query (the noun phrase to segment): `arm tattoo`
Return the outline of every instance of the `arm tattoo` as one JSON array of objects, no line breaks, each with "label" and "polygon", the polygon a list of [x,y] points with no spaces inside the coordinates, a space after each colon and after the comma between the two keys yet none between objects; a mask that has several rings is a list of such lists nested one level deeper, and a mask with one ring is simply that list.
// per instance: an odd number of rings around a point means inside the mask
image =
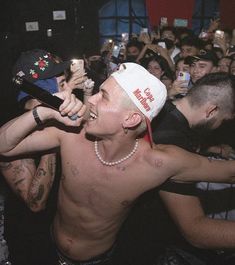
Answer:
[{"label": "arm tattoo", "polygon": [[39,168],[38,171],[37,175],[39,178],[46,175],[46,173],[45,169],[41,168]]},{"label": "arm tattoo", "polygon": [[37,207],[37,206],[45,204],[50,190],[54,179],[55,171],[56,160],[55,159],[55,155],[51,155],[53,156],[49,156],[46,160],[40,160],[43,161],[43,162],[39,168],[38,168],[34,177],[32,181],[28,197],[28,202],[31,208],[32,207]]},{"label": "arm tattoo", "polygon": [[29,198],[29,203],[30,207],[32,207],[37,206],[38,202],[38,201],[42,200],[44,193],[44,186],[42,185],[40,185],[36,194],[34,195],[30,195]]}]

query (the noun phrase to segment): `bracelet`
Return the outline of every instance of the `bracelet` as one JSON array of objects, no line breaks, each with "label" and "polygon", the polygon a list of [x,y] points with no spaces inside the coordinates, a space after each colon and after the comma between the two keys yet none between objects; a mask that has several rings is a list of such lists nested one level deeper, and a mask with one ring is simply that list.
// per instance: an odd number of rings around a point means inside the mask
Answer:
[{"label": "bracelet", "polygon": [[87,96],[92,96],[92,92],[84,92],[84,95]]},{"label": "bracelet", "polygon": [[38,125],[42,125],[43,124],[40,118],[39,117],[37,110],[37,106],[33,108],[32,112],[34,119],[37,124]]}]

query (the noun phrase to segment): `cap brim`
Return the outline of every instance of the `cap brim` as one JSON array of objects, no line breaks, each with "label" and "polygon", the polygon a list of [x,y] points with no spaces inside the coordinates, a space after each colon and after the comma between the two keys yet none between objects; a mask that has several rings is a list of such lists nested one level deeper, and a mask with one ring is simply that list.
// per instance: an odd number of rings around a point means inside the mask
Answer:
[{"label": "cap brim", "polygon": [[71,61],[69,60],[67,61],[65,61],[57,64],[55,67],[58,71],[62,71],[62,72],[69,68],[71,64]]},{"label": "cap brim", "polygon": [[185,64],[189,65],[193,64],[193,63],[198,61],[202,59],[196,56],[189,56],[185,58],[184,61]]}]

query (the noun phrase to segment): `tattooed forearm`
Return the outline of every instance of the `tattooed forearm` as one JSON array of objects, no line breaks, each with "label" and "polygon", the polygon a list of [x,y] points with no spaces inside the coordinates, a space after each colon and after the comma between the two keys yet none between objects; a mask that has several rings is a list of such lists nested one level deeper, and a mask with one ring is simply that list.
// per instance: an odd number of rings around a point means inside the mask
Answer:
[{"label": "tattooed forearm", "polygon": [[38,189],[36,194],[32,195],[31,193],[29,196],[29,204],[31,208],[34,207],[35,207],[39,204],[37,203],[42,200],[44,193],[45,189],[44,191],[44,186],[42,185],[40,185]]},{"label": "tattooed forearm", "polygon": [[14,183],[16,187],[22,183],[25,179],[26,178],[23,178],[18,180]]},{"label": "tattooed forearm", "polygon": [[34,159],[26,158],[28,159],[20,159],[12,161],[0,161],[0,170],[2,174],[15,193],[19,195],[27,204],[31,209],[37,211],[44,208],[47,199],[54,180],[56,163],[56,154],[47,154],[42,156],[37,170]]},{"label": "tattooed forearm", "polygon": [[54,176],[55,174],[56,162],[56,158],[54,154],[53,156],[51,156],[48,162],[48,169],[51,176]]},{"label": "tattooed forearm", "polygon": [[45,206],[46,201],[48,197],[52,184],[54,179],[56,162],[55,157],[55,155],[51,154],[50,155],[46,155],[41,158],[40,164],[32,180],[28,195],[28,203],[31,209],[38,209]]},{"label": "tattooed forearm", "polygon": [[45,169],[41,168],[38,168],[36,173],[32,181],[29,193],[29,201],[34,201],[34,204],[36,201],[40,201],[42,199],[44,192],[45,189],[43,184],[41,183],[41,179],[46,176],[47,173]]},{"label": "tattooed forearm", "polygon": [[46,175],[46,170],[42,168],[38,168],[37,173],[37,175],[39,178]]}]

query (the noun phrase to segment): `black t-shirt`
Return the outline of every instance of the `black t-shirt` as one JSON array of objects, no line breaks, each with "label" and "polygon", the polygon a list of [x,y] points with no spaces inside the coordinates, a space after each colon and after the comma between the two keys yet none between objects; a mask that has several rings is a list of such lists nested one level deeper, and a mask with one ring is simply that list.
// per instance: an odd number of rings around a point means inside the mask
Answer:
[{"label": "black t-shirt", "polygon": [[154,143],[159,144],[171,144],[176,145],[191,152],[195,152],[199,145],[200,141],[199,136],[193,131],[192,131],[186,118],[176,107],[171,101],[167,101],[164,106],[162,110],[157,117],[151,122],[153,138]]},{"label": "black t-shirt", "polygon": [[[200,137],[189,127],[189,123],[185,117],[176,107],[170,100],[167,101],[159,115],[152,121],[152,125],[153,139],[154,143],[159,144],[170,144],[175,145],[184,149],[191,152],[195,152],[200,144]],[[196,191],[194,187],[194,183],[177,183],[169,180],[164,183],[160,188],[162,190],[178,193],[186,195],[195,195]]]}]

